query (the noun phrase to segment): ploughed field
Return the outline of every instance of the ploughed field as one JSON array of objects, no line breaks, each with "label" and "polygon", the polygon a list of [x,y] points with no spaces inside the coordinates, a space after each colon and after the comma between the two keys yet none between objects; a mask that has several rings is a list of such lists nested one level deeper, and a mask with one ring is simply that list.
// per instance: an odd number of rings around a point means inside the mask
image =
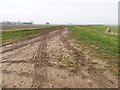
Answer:
[{"label": "ploughed field", "polygon": [[[1,86],[4,88],[107,88],[113,88],[118,87],[118,82],[116,72],[114,75],[114,73],[109,67],[109,61],[107,57],[105,61],[104,59],[96,55],[96,51],[93,49],[89,47],[89,45],[94,45],[95,47],[95,42],[94,43],[86,43],[93,40],[91,38],[87,39],[85,39],[89,36],[88,34],[89,30],[87,29],[86,28],[87,32],[83,31],[83,33],[79,33],[84,29],[84,27],[76,26],[62,26],[60,27],[53,27],[37,31],[34,31],[38,33],[36,33],[23,36],[21,37],[25,37],[23,39],[9,40],[7,38],[7,42],[3,43],[2,51],[2,55],[1,60],[2,70],[1,74],[2,80]],[[115,52],[111,53],[106,51],[108,50],[106,49],[102,49],[107,52],[105,52],[101,51],[98,49],[99,52],[105,53],[105,56],[114,55],[114,57],[111,57],[112,61],[116,58],[116,56]],[[116,70],[116,64],[113,65],[115,69]],[[101,48],[101,45],[97,47]],[[86,36],[84,36],[85,34],[86,32]],[[99,39],[97,36],[97,40]],[[90,27],[85,27],[88,28]],[[108,43],[103,43],[106,44]]]}]

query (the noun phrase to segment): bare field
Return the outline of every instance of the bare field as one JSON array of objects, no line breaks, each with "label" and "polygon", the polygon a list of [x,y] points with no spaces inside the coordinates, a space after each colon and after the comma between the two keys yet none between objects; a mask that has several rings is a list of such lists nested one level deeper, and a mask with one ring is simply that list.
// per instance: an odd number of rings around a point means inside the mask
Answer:
[{"label": "bare field", "polygon": [[[76,43],[69,39],[69,32],[68,28],[59,28],[54,30],[44,32],[37,36],[30,39],[25,40],[21,42],[13,43],[9,45],[4,46],[2,52],[2,63],[1,61],[2,67],[2,87],[5,88],[117,88],[118,84],[117,77],[112,75],[112,73],[104,68],[107,66],[107,63],[99,60],[93,59],[92,61],[88,58],[91,58],[78,48],[76,47]],[[95,63],[92,62],[94,61]]]}]

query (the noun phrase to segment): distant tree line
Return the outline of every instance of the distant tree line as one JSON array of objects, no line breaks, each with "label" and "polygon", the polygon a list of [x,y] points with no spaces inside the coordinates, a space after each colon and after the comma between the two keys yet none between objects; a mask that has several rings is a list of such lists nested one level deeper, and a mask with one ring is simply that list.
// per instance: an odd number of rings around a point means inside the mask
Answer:
[{"label": "distant tree line", "polygon": [[4,21],[0,23],[7,25],[15,25],[28,24],[33,24],[33,22],[23,22],[19,21],[15,22],[7,21]]}]

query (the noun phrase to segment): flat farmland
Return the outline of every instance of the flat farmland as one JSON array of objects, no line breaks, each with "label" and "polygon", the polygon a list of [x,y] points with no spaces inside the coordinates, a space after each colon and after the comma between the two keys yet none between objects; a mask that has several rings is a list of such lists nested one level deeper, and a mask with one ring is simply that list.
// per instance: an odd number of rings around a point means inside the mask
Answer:
[{"label": "flat farmland", "polygon": [[[14,32],[6,31],[6,33],[3,33],[3,38],[8,37],[7,39],[18,36],[24,35],[22,36],[22,40],[19,39],[19,38],[14,41],[4,45],[2,48],[2,55],[1,60],[2,60],[0,64],[2,64],[2,81],[1,86],[4,88],[116,88],[118,87],[117,58],[118,50],[117,46],[118,42],[117,35],[113,35],[107,34],[105,32],[108,26],[58,26],[54,27],[50,27],[34,30],[16,31]],[[23,38],[28,35],[29,37]]]},{"label": "flat farmland", "polygon": [[46,25],[35,24],[31,25],[7,25],[3,24],[2,26],[2,30],[16,30],[27,29],[31,29],[40,28],[48,26]]}]

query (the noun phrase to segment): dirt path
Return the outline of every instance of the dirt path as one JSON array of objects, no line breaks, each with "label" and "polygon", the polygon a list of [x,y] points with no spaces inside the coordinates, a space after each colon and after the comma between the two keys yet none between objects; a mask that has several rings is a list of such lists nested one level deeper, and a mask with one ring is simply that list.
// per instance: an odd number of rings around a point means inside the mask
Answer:
[{"label": "dirt path", "polygon": [[67,28],[62,28],[64,29],[53,30],[55,31],[46,32],[31,39],[20,43],[14,43],[14,44],[3,47],[2,62],[2,87],[5,88],[10,88],[14,87],[21,88],[97,88],[106,87],[108,88],[113,87],[111,88],[117,87],[117,79],[113,76],[105,71],[101,71],[100,69],[96,68],[94,64],[92,64],[90,60],[87,59],[83,52],[78,50],[75,46],[75,43],[71,42],[70,41],[68,37],[69,32]]}]

